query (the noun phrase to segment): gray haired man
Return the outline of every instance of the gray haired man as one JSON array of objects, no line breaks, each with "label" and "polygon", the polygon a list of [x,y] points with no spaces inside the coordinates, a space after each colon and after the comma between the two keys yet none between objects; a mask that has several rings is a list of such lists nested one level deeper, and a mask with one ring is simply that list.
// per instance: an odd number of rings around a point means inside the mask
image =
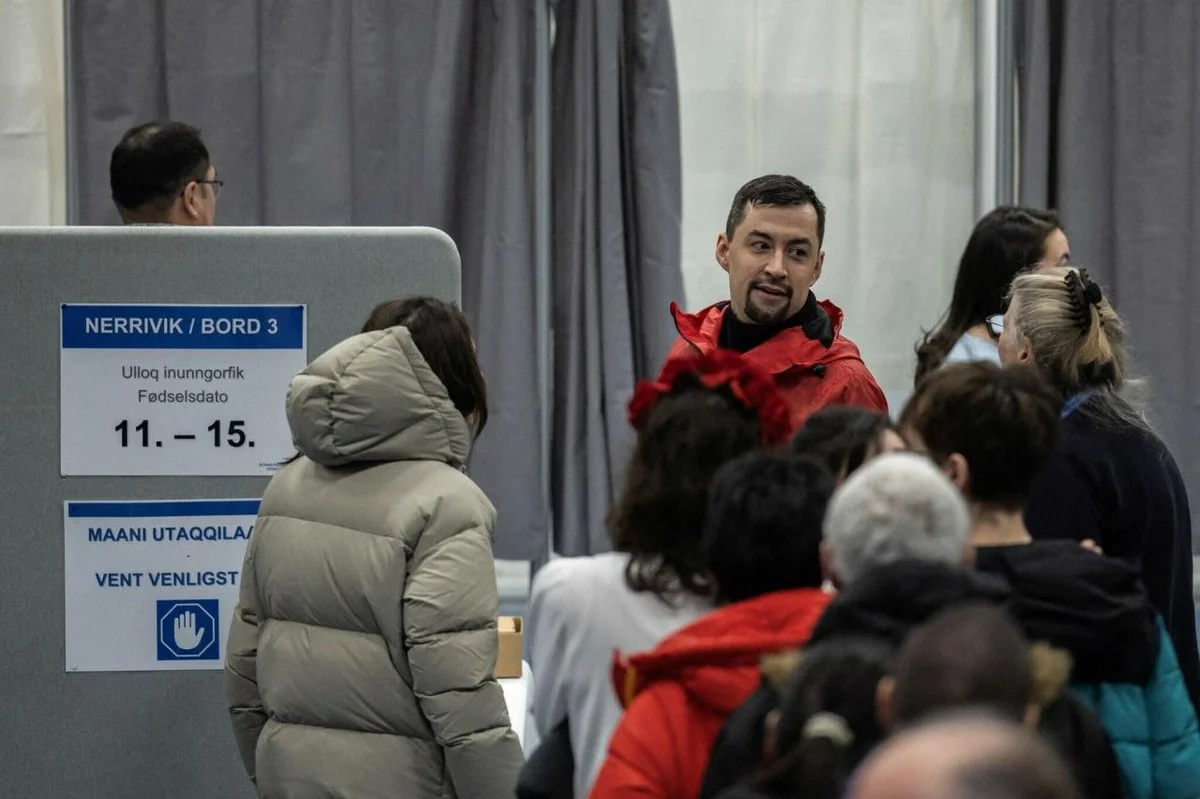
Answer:
[{"label": "gray haired man", "polygon": [[927,458],[909,453],[893,453],[876,458],[852,474],[833,496],[824,522],[822,556],[826,577],[841,589],[873,568],[902,560],[914,560],[952,565],[970,565],[972,560],[969,539],[971,526],[968,506],[960,493],[942,472]]}]

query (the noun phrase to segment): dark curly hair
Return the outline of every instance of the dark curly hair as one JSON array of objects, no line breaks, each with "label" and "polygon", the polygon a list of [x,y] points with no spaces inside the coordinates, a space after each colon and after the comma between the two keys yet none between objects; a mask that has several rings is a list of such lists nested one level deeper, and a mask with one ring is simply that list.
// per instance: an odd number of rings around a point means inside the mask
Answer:
[{"label": "dark curly hair", "polygon": [[726,461],[760,446],[760,427],[756,414],[738,402],[726,387],[710,389],[687,377],[678,379],[674,389],[655,404],[638,436],[637,443],[626,472],[624,489],[608,518],[614,550],[630,554],[625,580],[632,591],[653,593],[668,602],[681,590],[703,596],[712,594],[713,585],[701,544],[709,487],[716,472]]},{"label": "dark curly hair", "polygon": [[703,544],[715,584],[718,603],[742,601],[771,592],[823,585],[819,550],[822,538],[822,523],[829,499],[835,488],[834,477],[822,461],[811,457],[775,452],[757,451],[745,454],[723,465],[712,481],[704,526]]}]

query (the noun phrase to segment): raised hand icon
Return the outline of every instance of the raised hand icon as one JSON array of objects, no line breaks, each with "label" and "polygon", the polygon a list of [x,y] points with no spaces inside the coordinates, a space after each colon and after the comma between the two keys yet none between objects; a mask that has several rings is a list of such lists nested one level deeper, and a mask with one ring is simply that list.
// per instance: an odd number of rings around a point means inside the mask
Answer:
[{"label": "raised hand icon", "polygon": [[200,646],[206,630],[202,627],[197,627],[196,614],[190,611],[186,611],[177,615],[174,621],[174,640],[176,647],[182,650],[193,650]]}]

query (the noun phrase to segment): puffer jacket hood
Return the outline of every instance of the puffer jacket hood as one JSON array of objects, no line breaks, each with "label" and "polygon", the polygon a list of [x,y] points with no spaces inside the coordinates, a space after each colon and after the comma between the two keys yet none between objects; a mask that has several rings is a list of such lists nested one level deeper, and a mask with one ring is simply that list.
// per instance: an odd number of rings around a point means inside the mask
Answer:
[{"label": "puffer jacket hood", "polygon": [[[1044,640],[1073,654],[1072,691],[1098,717],[1111,743],[1119,768],[1122,794],[1129,799],[1196,799],[1200,794],[1200,733],[1176,654],[1162,622],[1142,587],[1139,567],[1088,551],[1073,541],[1046,541],[1023,545],[978,549],[977,567],[1003,578],[1013,587],[1009,609],[1032,640]],[[1043,714],[1042,732],[1066,741],[1079,735],[1074,725],[1055,725],[1052,718]],[[1096,773],[1093,767],[1081,773]]]},{"label": "puffer jacket hood", "polygon": [[1008,599],[1009,589],[1003,582],[961,567],[907,558],[872,569],[837,595],[813,632],[812,644],[841,634],[858,634],[880,637],[897,647],[912,628],[953,604],[968,600],[1003,603]]},{"label": "puffer jacket hood", "polygon": [[323,466],[340,466],[356,462],[418,460],[437,460],[458,467],[465,463],[472,443],[466,422],[450,399],[445,388],[417,348],[407,328],[397,327],[363,334],[345,340],[317,358],[291,381],[287,399],[287,416],[297,451]]},{"label": "puffer jacket hood", "polygon": [[614,668],[615,688],[627,710],[611,740],[608,757],[589,794],[597,799],[620,796],[696,797],[700,792],[711,746],[727,716],[744,702],[759,684],[759,661],[766,654],[803,646],[830,597],[818,588],[803,588],[774,592],[721,607],[663,640],[653,651],[623,659],[618,654]]},{"label": "puffer jacket hood", "polygon": [[757,686],[759,663],[763,655],[804,644],[829,600],[828,595],[816,589],[796,589],[767,594],[718,609],[664,640],[654,650],[624,659],[617,657],[614,664],[614,684],[623,703],[628,706],[637,694],[661,680],[678,683],[695,704],[723,714],[733,712]]},{"label": "puffer jacket hood", "polygon": [[1139,569],[1119,559],[1105,557],[1087,550],[1074,541],[1046,541],[1014,546],[983,547],[977,550],[977,569],[1007,581],[1012,590],[1008,609],[1032,640],[1042,640],[1071,653],[1074,663],[1071,681],[1087,683],[1133,683],[1144,686],[1152,677],[1161,645],[1154,610],[1143,588]]}]

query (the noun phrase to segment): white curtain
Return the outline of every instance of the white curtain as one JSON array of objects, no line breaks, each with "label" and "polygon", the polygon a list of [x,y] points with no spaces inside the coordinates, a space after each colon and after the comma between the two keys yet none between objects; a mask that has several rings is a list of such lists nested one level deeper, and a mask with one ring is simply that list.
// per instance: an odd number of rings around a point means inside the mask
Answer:
[{"label": "white curtain", "polygon": [[825,269],[815,291],[847,311],[845,333],[857,343],[896,411],[910,392],[915,359],[912,348],[922,329],[933,326],[948,302],[957,260],[973,224],[974,144],[974,2],[947,0],[671,0],[681,95],[684,204],[683,223],[684,272],[688,304],[694,309],[728,296],[727,277],[714,260],[713,249],[735,191],[749,178],[768,172],[791,173],[813,186],[828,207]]},{"label": "white curtain", "polygon": [[[0,0],[0,187],[0,225],[37,225],[64,224],[66,187],[63,58],[63,0]],[[93,179],[108,181],[107,173]]]}]

